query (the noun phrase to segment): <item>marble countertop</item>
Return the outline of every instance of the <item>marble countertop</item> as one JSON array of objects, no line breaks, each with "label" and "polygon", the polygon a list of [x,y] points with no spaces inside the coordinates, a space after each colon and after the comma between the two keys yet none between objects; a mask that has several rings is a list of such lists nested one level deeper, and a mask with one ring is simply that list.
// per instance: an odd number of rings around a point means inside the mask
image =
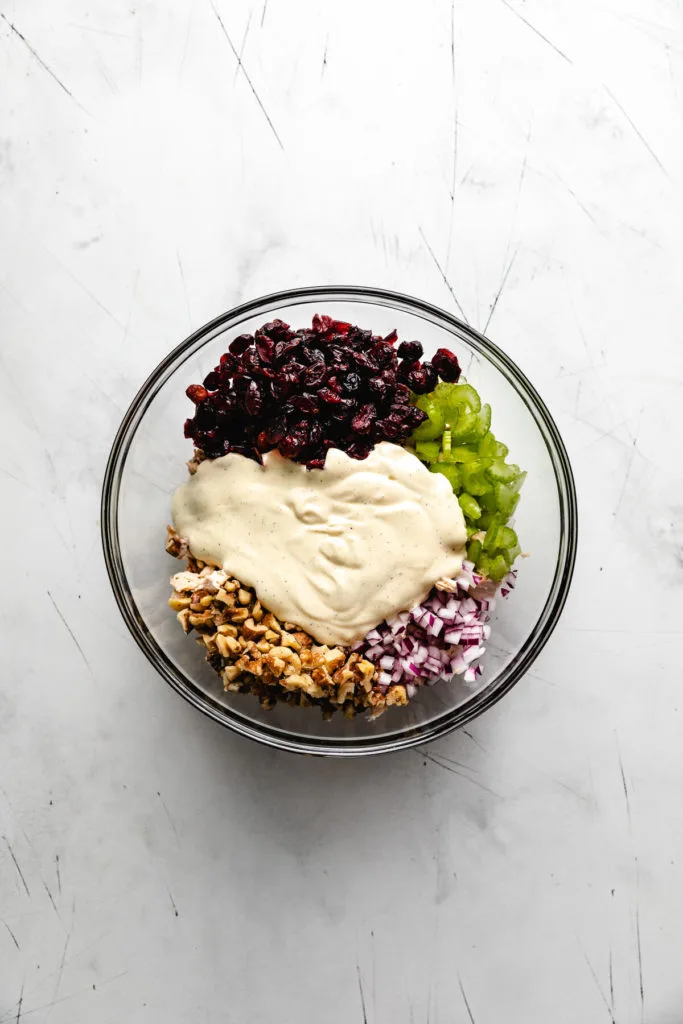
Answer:
[{"label": "marble countertop", "polygon": [[[60,1024],[501,1024],[679,1024],[683,1016],[682,516],[683,13],[677,0],[430,0],[403,8],[387,0],[158,2],[1,0],[0,5],[0,479],[4,550],[0,708],[0,1021]],[[99,493],[108,449],[126,407],[148,371],[191,329],[240,301],[288,286],[330,283],[369,284],[409,292],[469,318],[523,366],[556,417],[575,469],[582,519],[575,583],[560,625],[532,670],[501,703],[470,726],[422,751],[348,763],[281,755],[230,735],[180,700],[149,666],[124,628],[106,580],[99,538]]]}]

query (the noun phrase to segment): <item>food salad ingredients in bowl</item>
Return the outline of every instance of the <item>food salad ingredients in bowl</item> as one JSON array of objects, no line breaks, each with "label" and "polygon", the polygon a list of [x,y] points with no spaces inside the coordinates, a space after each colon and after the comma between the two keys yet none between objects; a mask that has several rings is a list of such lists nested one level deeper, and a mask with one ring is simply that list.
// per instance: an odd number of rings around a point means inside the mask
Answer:
[{"label": "food salad ingredients in bowl", "polygon": [[[102,543],[114,596],[131,633],[153,668],[189,703],[235,732],[281,749],[334,756],[360,756],[419,745],[469,721],[501,698],[526,672],[552,633],[567,596],[576,550],[576,501],[570,465],[556,426],[536,390],[506,353],[455,317],[418,299],[370,288],[328,287],[282,291],[238,306],[202,327],[165,356],[131,402],[112,445],[102,492]],[[160,535],[170,522],[166,549],[178,559],[173,573]],[[522,562],[520,546],[532,555]]]},{"label": "food salad ingredients in bowl", "polygon": [[457,355],[442,346],[428,361],[418,340],[400,340],[396,329],[383,336],[326,315],[315,314],[310,328],[294,329],[278,318],[234,339],[204,380],[185,389],[195,408],[183,431],[195,444],[188,480],[175,492],[166,550],[188,562],[172,579],[171,605],[185,633],[193,632],[227,691],[254,693],[266,708],[280,700],[297,707],[319,704],[326,716],[339,709],[347,718],[367,709],[372,717],[418,697],[420,688],[460,674],[472,685],[480,672],[497,592],[504,596],[514,587],[513,564],[521,549],[510,521],[526,474],[506,460],[508,449],[491,433],[491,409],[462,377]]}]

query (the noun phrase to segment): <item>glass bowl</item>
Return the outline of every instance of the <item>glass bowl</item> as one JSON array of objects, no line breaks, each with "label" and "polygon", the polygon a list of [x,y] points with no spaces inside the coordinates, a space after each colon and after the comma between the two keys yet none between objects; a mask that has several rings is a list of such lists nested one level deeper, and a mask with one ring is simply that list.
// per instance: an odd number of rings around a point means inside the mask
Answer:
[{"label": "glass bowl", "polygon": [[[577,535],[576,493],[567,453],[549,412],[527,378],[497,346],[449,314],[416,298],[365,287],[314,287],[277,293],[243,304],[211,321],[177,346],[154,370],[133,400],[116,435],[106,469],[102,498],[102,534],[106,565],[118,605],[131,633],[151,663],[177,692],[210,717],[241,734],[271,746],[296,752],[347,757],[392,751],[424,743],[465,724],[500,699],[521,678],[547,642],[565,603],[574,567]],[[308,326],[317,311],[385,335],[395,327],[401,339],[420,339],[428,357],[441,346],[455,350],[466,377],[493,408],[493,432],[510,447],[510,458],[528,471],[515,521],[522,545],[532,556],[518,562],[518,585],[508,599],[498,601],[480,677],[475,685],[465,685],[460,676],[422,689],[406,708],[392,707],[374,721],[360,715],[349,721],[339,713],[326,722],[317,707],[299,708],[283,705],[265,711],[254,696],[224,692],[219,676],[208,665],[197,642],[183,633],[168,605],[170,575],[180,568],[163,550],[173,491],[185,480],[193,445],[183,437],[182,424],[191,411],[184,388],[205,378],[235,335],[252,331],[277,316],[296,328]]]}]

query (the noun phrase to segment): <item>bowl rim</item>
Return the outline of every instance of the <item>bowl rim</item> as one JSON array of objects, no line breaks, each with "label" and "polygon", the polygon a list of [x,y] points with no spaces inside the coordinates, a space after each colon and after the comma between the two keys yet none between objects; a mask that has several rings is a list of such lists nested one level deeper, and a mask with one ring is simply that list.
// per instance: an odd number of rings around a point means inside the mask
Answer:
[{"label": "bowl rim", "polygon": [[[278,749],[322,756],[352,757],[392,752],[424,744],[459,728],[498,702],[526,673],[548,641],[564,608],[575,567],[578,535],[576,486],[567,451],[554,421],[543,400],[522,371],[495,343],[445,310],[413,296],[367,285],[329,286],[322,285],[289,289],[267,294],[234,307],[210,320],[174,347],[154,368],[135,395],[116,433],[106,465],[101,496],[101,537],[106,568],[118,608],[136,643],[163,678],[189,703],[222,725],[246,737]],[[123,566],[118,531],[118,508],[121,479],[129,450],[146,409],[175,369],[180,356],[190,357],[213,331],[260,311],[313,300],[370,302],[418,315],[460,335],[505,376],[529,410],[542,435],[553,467],[559,496],[560,536],[558,558],[550,590],[533,629],[503,671],[485,688],[465,704],[441,715],[431,723],[411,727],[377,740],[372,737],[330,741],[296,735],[250,721],[204,694],[173,664],[148,629],[129,588]]]}]

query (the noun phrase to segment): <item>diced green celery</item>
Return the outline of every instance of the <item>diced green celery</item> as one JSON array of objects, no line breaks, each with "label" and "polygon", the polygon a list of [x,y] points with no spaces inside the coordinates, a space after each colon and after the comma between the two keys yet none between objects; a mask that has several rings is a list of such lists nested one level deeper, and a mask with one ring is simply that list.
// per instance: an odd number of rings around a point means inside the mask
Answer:
[{"label": "diced green celery", "polygon": [[[478,527],[483,530],[487,530],[493,520],[495,513],[493,512],[484,511],[481,516],[477,523]],[[482,496],[482,498],[486,496]]]},{"label": "diced green celery", "polygon": [[481,460],[462,465],[462,478],[464,486],[467,492],[476,496],[482,495],[488,492],[492,489],[492,485],[485,475],[485,467]]},{"label": "diced green celery", "polygon": [[475,563],[476,568],[478,572],[487,577],[490,575],[491,558],[482,551],[476,559],[472,559]]},{"label": "diced green celery", "polygon": [[494,552],[500,545],[498,542],[498,536],[502,526],[501,520],[498,516],[494,516],[491,521],[487,529],[484,541],[483,542],[483,547],[486,552]]},{"label": "diced green celery", "polygon": [[496,457],[497,453],[497,443],[493,434],[489,431],[480,439],[478,446],[478,452],[480,456],[490,458]]},{"label": "diced green celery", "polygon": [[513,464],[507,464],[501,459],[495,459],[492,463],[488,471],[489,477],[495,482],[499,483],[512,484],[518,479],[521,474],[519,467]]},{"label": "diced green celery", "polygon": [[518,538],[516,532],[511,528],[507,526],[501,526],[496,537],[496,546],[500,548],[507,549],[515,547],[518,543]]},{"label": "diced green celery", "polygon": [[446,415],[464,407],[471,411],[478,412],[481,407],[481,400],[476,390],[470,385],[463,381],[458,384],[440,382],[433,393],[436,399],[443,405]]},{"label": "diced green celery", "polygon": [[426,413],[428,418],[414,430],[411,436],[415,442],[433,440],[441,437],[444,429],[445,419],[443,408],[435,399],[432,394],[421,395],[415,399],[414,405]]},{"label": "diced green celery", "polygon": [[477,520],[481,515],[482,510],[479,504],[473,496],[465,492],[458,496],[459,503],[464,515],[471,520]]},{"label": "diced green celery", "polygon": [[448,479],[454,491],[457,491],[461,485],[461,476],[459,468],[454,464],[440,462],[429,465],[430,472],[440,473]]},{"label": "diced green celery", "polygon": [[479,459],[478,453],[464,446],[456,446],[451,448],[450,453],[444,455],[443,461],[462,463],[471,463]]},{"label": "diced green celery", "polygon": [[482,544],[480,540],[471,540],[467,547],[467,558],[468,560],[477,564],[482,552]]},{"label": "diced green celery", "polygon": [[525,471],[519,473],[517,477],[510,485],[512,489],[518,492],[523,484],[527,476],[527,472]]},{"label": "diced green celery", "polygon": [[481,506],[485,513],[496,513],[498,506],[498,501],[495,492],[495,488],[486,492],[482,495],[478,496],[478,499]]},{"label": "diced green celery", "polygon": [[478,431],[478,437],[482,438],[489,432],[491,423],[491,406],[487,403],[481,407],[479,418]]},{"label": "diced green celery", "polygon": [[499,457],[505,459],[509,453],[509,448],[504,444],[500,442],[496,442],[496,450],[495,454]]},{"label": "diced green celery", "polygon": [[456,419],[451,421],[452,432],[453,440],[458,442],[473,439],[478,423],[478,413],[467,411],[463,406],[459,412]]},{"label": "diced green celery", "polygon": [[432,441],[418,441],[415,446],[417,455],[421,460],[428,462],[436,462],[441,452],[441,446],[440,442],[436,440]]},{"label": "diced green celery", "polygon": [[494,488],[494,492],[497,503],[498,512],[507,519],[511,516],[516,506],[519,499],[519,495],[513,488],[506,484],[502,483],[497,483]]},{"label": "diced green celery", "polygon": [[506,550],[505,553],[507,559],[510,566],[512,566],[514,562],[521,552],[521,548],[519,544],[518,544],[513,547]]},{"label": "diced green celery", "polygon": [[474,534],[478,532],[478,525],[469,523],[468,524],[466,520],[466,536],[469,543]]},{"label": "diced green celery", "polygon": [[509,571],[510,566],[505,558],[501,553],[492,559],[489,564],[487,574],[489,578],[496,582],[498,582],[504,578]]}]

